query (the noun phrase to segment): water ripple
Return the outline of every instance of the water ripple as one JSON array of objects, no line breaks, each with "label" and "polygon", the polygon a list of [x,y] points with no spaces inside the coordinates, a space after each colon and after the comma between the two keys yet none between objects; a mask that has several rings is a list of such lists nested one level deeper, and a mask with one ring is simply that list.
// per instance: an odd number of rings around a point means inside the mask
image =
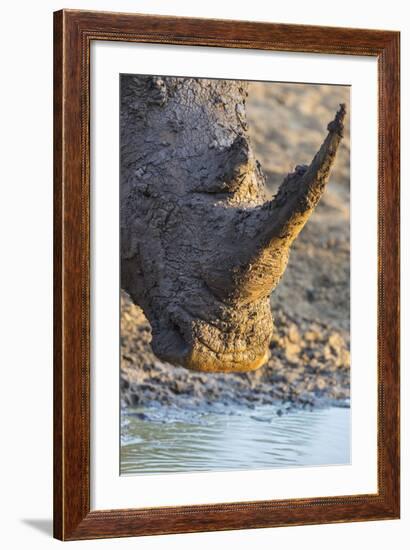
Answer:
[{"label": "water ripple", "polygon": [[339,464],[350,463],[350,408],[330,408],[311,411],[292,411],[280,417],[272,406],[262,406],[253,410],[244,409],[232,410],[228,412],[184,410],[175,408],[155,407],[148,409],[135,409],[123,411],[121,426],[121,473],[127,475],[198,471],[211,471]]}]

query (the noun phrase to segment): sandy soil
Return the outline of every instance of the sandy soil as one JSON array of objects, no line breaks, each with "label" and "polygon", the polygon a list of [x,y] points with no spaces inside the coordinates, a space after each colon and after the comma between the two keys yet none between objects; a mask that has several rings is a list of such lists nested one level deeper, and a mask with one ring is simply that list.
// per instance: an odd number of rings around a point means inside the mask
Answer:
[{"label": "sandy soil", "polygon": [[[314,214],[293,246],[287,271],[272,296],[271,303],[277,331],[271,343],[271,357],[267,365],[253,373],[237,374],[216,374],[195,373],[160,362],[153,354],[150,347],[150,327],[141,310],[133,305],[126,294],[122,294],[121,340],[121,390],[124,403],[133,405],[153,402],[199,405],[216,402],[245,404],[249,406],[278,400],[291,405],[321,405],[335,400],[340,404],[347,404],[350,396],[350,245],[349,219],[350,197],[349,173],[350,145],[349,120],[327,190]],[[248,107],[249,128],[254,149],[268,179],[269,190],[274,194],[281,181],[297,164],[309,164],[326,134],[326,126],[332,119],[340,102],[346,103],[349,114],[350,88],[338,86],[252,83],[249,88]]]}]

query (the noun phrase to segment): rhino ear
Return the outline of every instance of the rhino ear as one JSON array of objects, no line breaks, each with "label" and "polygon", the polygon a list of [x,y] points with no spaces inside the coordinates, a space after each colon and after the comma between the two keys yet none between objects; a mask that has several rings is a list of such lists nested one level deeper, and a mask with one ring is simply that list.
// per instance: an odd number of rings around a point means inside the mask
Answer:
[{"label": "rhino ear", "polygon": [[310,217],[324,192],[339,145],[343,135],[343,123],[346,113],[345,105],[342,103],[333,121],[328,126],[328,134],[322,145],[309,166],[298,166],[295,171],[287,176],[281,185],[276,196],[264,207],[266,211],[261,222],[261,236],[265,241],[265,246],[269,248],[279,238],[284,245],[289,246],[298,235]]}]

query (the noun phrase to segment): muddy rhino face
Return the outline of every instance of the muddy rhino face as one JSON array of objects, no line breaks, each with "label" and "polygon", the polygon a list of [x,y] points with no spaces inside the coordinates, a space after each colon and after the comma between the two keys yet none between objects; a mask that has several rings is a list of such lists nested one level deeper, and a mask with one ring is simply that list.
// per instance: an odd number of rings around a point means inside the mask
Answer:
[{"label": "muddy rhino face", "polygon": [[329,127],[329,134],[310,167],[300,167],[285,179],[275,199],[266,202],[264,177],[250,146],[245,113],[246,84],[242,82],[123,75],[121,81],[121,285],[144,311],[152,327],[152,349],[160,359],[195,370],[219,372],[246,371],[256,369],[266,362],[273,328],[269,297],[286,267],[290,245],[305,223],[323,192],[342,132],[343,106]]}]

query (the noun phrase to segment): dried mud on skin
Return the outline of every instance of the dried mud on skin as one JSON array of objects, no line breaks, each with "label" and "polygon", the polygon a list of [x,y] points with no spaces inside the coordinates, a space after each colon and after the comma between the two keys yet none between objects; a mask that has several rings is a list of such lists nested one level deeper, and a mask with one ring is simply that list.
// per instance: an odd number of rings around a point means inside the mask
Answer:
[{"label": "dried mud on skin", "polygon": [[[152,352],[150,345],[150,327],[141,309],[134,305],[125,292],[121,293],[121,396],[124,405],[147,405],[153,403],[200,406],[214,403],[248,405],[283,402],[288,406],[313,406],[331,402],[346,403],[350,396],[350,249],[349,120],[346,120],[345,134],[327,189],[313,215],[292,247],[287,271],[270,299],[276,331],[270,345],[271,356],[267,364],[255,372],[231,374],[213,374],[194,372],[159,361]],[[247,103],[249,127],[253,148],[267,175],[269,190],[274,194],[279,183],[296,165],[310,162],[321,143],[326,126],[340,103],[346,103],[349,115],[349,87],[276,84],[266,85],[254,83],[250,85]]]}]

